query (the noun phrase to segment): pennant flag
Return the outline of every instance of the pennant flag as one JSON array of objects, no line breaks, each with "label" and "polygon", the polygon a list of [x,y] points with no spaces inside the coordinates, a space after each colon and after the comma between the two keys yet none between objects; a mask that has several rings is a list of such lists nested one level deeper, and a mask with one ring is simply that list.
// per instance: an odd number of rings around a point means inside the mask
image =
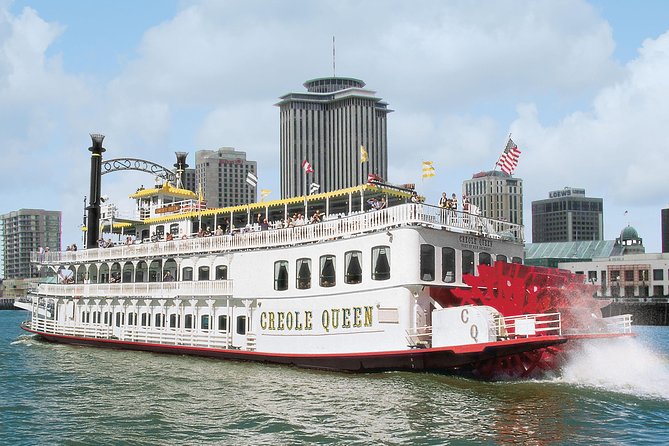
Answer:
[{"label": "pennant flag", "polygon": [[320,185],[316,183],[311,183],[310,188],[310,194],[312,194],[316,193],[320,189]]},{"label": "pennant flag", "polygon": [[436,175],[435,169],[434,169],[432,161],[424,161],[422,164],[422,177],[423,179],[432,177]]},{"label": "pennant flag", "polygon": [[362,163],[369,161],[368,160],[368,154],[366,150],[362,144],[360,147],[361,156],[360,161]]},{"label": "pennant flag", "polygon": [[311,164],[305,159],[304,161],[303,159],[302,166],[303,170],[307,173],[313,173],[314,171]]},{"label": "pennant flag", "polygon": [[267,189],[261,189],[260,194],[260,198],[262,202],[271,192],[271,190]]},{"label": "pennant flag", "polygon": [[250,170],[247,174],[246,182],[251,186],[254,187],[258,186],[257,185],[258,179]]},{"label": "pennant flag", "polygon": [[500,167],[502,171],[510,175],[511,175],[517,166],[519,157],[521,153],[516,144],[509,138],[508,142],[496,165]]}]

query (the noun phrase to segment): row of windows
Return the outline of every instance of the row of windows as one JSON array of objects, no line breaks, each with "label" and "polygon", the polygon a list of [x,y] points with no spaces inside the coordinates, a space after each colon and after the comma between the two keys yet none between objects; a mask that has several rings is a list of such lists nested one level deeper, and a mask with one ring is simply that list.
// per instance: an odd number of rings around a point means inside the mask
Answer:
[{"label": "row of windows", "polygon": [[[390,248],[386,246],[379,246],[371,248],[371,280],[388,280],[390,276]],[[358,284],[362,282],[363,276],[362,251],[349,251],[344,254],[344,284]],[[337,280],[335,255],[324,255],[319,257],[319,286],[324,287],[331,287],[336,285]],[[312,269],[312,260],[308,258],[301,258],[296,260],[295,271],[295,288],[300,289],[311,289]],[[281,260],[274,263],[274,289],[278,291],[286,291],[289,286],[289,261]]]},{"label": "row of windows", "polygon": [[[127,325],[135,326],[150,327],[182,328],[181,321],[181,315],[171,314],[166,322],[165,314],[155,314],[152,322],[151,314],[144,312],[140,314],[134,313],[127,313]],[[112,312],[108,311],[104,312],[98,311],[85,311],[81,313],[83,323],[91,323],[91,318],[93,324],[101,324],[112,326],[114,320]],[[228,315],[219,315],[217,319],[217,324],[216,328],[210,326],[210,315],[201,315],[199,329],[204,330],[214,329],[220,332],[228,332]],[[237,316],[236,321],[236,332],[241,335],[246,334],[246,316]],[[192,314],[185,314],[183,318],[183,329],[194,329],[195,316]],[[115,315],[115,326],[120,327],[124,325],[126,313],[117,312]]]},{"label": "row of windows", "polygon": [[[420,278],[424,281],[434,281],[436,276],[435,257],[436,251],[435,246],[428,244],[421,244],[420,249]],[[441,280],[446,283],[452,283],[456,281],[456,249],[449,247],[441,247]],[[475,266],[475,253],[470,250],[461,250],[461,275],[468,274],[475,275],[476,271]],[[481,251],[478,255],[478,264],[492,266],[493,256],[489,253]],[[495,262],[508,262],[507,256],[499,254],[495,258]],[[522,263],[521,257],[512,257],[512,263]]]}]

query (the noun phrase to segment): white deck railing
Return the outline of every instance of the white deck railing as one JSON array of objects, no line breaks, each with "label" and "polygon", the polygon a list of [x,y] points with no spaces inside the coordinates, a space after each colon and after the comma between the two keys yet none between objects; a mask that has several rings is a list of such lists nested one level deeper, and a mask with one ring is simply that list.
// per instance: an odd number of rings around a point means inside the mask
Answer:
[{"label": "white deck railing", "polygon": [[97,261],[121,261],[135,258],[154,257],[168,257],[195,252],[202,253],[268,248],[316,242],[333,238],[349,236],[406,225],[428,225],[457,232],[483,235],[499,239],[512,235],[517,241],[522,242],[523,233],[522,226],[506,222],[486,218],[464,212],[448,211],[433,206],[409,203],[377,211],[371,211],[319,223],[282,229],[248,232],[230,235],[203,237],[118,246],[109,248],[97,248],[77,251],[38,253],[31,253],[31,261],[44,264],[64,264]]},{"label": "white deck railing", "polygon": [[[495,318],[496,324],[489,328],[497,341],[513,339],[526,338],[550,335],[558,336],[562,334],[561,319],[560,313],[546,313],[544,314],[532,314]],[[412,329],[406,330],[406,335],[409,347],[420,348],[430,347],[432,343],[433,326],[422,326]],[[523,320],[527,320],[532,328],[532,333],[526,334],[520,329]]]},{"label": "white deck railing", "polygon": [[[177,329],[165,327],[161,329],[147,327],[126,327],[118,328],[103,324],[65,324],[39,318],[35,318],[27,324],[30,329],[41,332],[59,335],[87,338],[110,339],[129,342],[200,347],[213,348],[239,348],[243,346],[233,346],[230,331],[205,330],[198,330],[181,328]],[[256,335],[252,335],[253,340]]]},{"label": "white deck railing", "polygon": [[35,292],[40,295],[53,296],[91,298],[124,297],[137,297],[148,296],[157,297],[163,295],[166,299],[178,296],[205,296],[232,295],[233,285],[232,280],[217,280],[215,281],[171,282],[131,283],[97,284],[40,284]]}]

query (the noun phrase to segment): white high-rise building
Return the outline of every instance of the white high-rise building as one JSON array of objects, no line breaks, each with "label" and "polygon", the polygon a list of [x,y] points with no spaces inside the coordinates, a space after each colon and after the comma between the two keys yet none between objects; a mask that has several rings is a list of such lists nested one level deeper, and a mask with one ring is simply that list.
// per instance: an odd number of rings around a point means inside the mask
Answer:
[{"label": "white high-rise building", "polygon": [[238,151],[230,147],[224,147],[217,150],[200,150],[196,152],[195,183],[195,190],[196,194],[201,189],[207,202],[207,207],[214,208],[233,206],[252,203],[256,201],[257,193],[257,186],[251,186],[246,180],[249,171],[257,176],[257,163],[246,159],[246,152]]},{"label": "white high-rise building", "polygon": [[516,224],[523,225],[523,189],[522,180],[500,171],[487,171],[474,174],[470,180],[464,180],[462,188],[463,195],[467,197],[470,203],[478,207],[482,216]]},{"label": "white high-rise building", "polygon": [[[376,96],[376,92],[364,89],[365,83],[359,79],[337,77],[308,80],[304,85],[308,92],[285,94],[276,105],[280,107],[280,141],[281,197],[287,198],[306,194],[312,182],[320,185],[320,193],[367,183],[368,174],[373,173],[385,179],[387,175],[387,133],[386,116],[391,111],[386,103]],[[306,160],[312,165],[314,172],[305,175],[302,164]],[[368,154],[368,162],[361,162],[362,146]]]}]

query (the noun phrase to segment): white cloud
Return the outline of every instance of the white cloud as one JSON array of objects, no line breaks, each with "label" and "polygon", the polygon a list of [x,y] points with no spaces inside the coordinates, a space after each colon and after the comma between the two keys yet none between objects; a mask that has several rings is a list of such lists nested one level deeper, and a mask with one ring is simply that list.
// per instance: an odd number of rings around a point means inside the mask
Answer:
[{"label": "white cloud", "polygon": [[[40,179],[38,187],[64,197],[56,203],[75,216],[64,227],[79,219],[80,195],[87,193],[88,160],[86,132],[100,131],[106,134],[107,158],[133,156],[171,165],[174,150],[193,151],[233,145],[259,161],[259,174],[278,190],[278,109],[272,105],[285,93],[302,90],[304,80],[332,75],[332,34],[337,37],[337,75],[361,78],[397,111],[389,115],[390,181],[416,181],[421,159],[433,159],[439,176],[420,184],[429,198],[435,199],[442,190],[459,192],[461,182],[475,172],[492,168],[510,130],[523,150],[518,175],[525,179],[526,204],[568,184],[605,197],[605,209],[632,205],[660,206],[666,186],[666,137],[662,132],[667,113],[667,36],[645,42],[638,59],[621,68],[611,57],[615,47],[610,26],[585,1],[393,1],[271,2],[189,2],[172,19],[146,30],[135,51],[108,85],[83,73],[65,73],[58,55],[47,56],[52,45],[68,27],[45,21],[29,7],[14,17],[3,8],[0,23],[0,114],[6,125],[0,127],[0,149],[7,160],[0,181],[5,190],[35,172],[59,172]],[[104,181],[123,200],[142,178],[118,176]],[[1,196],[8,210],[24,205],[5,193]],[[54,208],[41,198],[29,205]]]}]

